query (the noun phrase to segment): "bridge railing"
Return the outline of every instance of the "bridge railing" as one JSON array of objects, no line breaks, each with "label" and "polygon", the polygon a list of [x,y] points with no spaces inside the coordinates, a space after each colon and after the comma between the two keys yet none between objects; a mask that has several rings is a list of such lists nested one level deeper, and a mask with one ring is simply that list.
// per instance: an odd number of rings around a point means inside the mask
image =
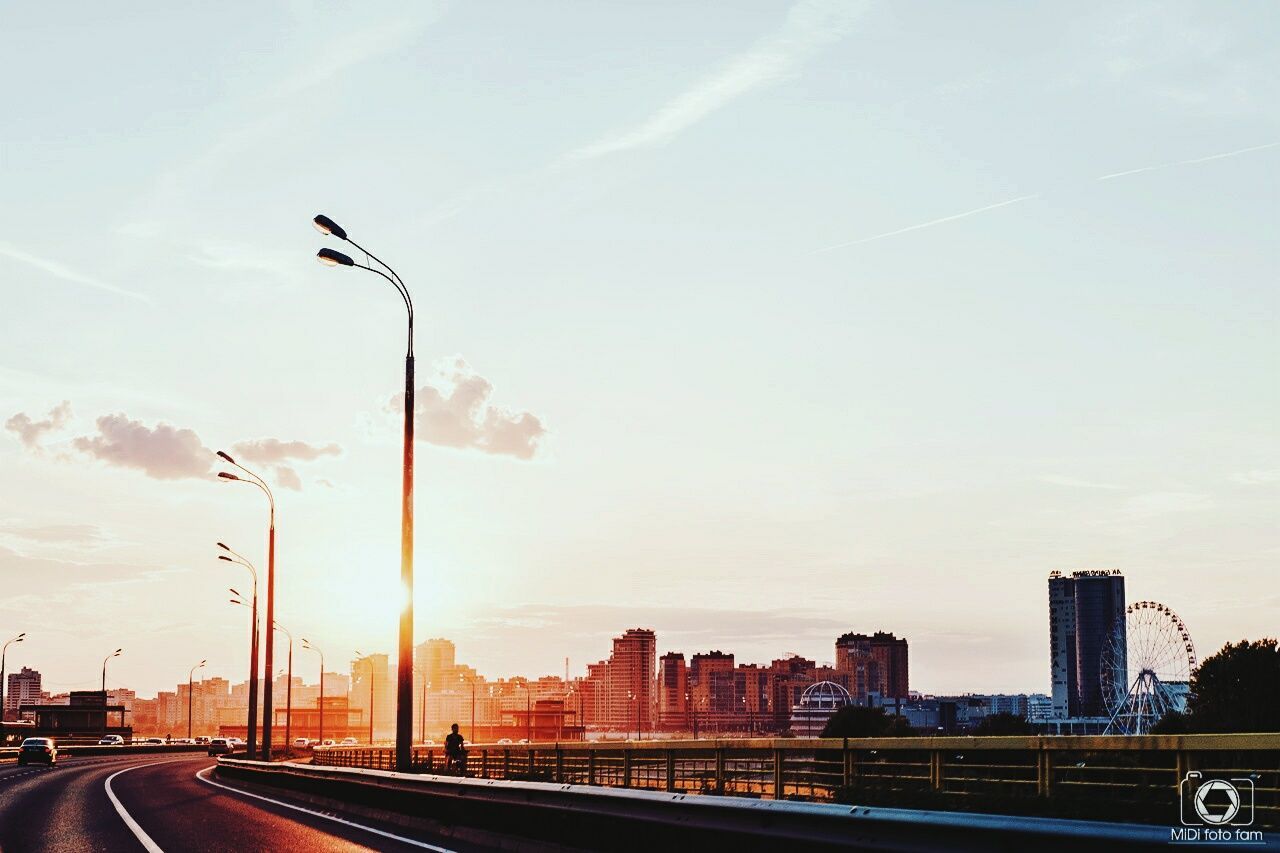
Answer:
[{"label": "bridge railing", "polygon": [[[1111,736],[952,737],[855,739],[757,739],[468,745],[467,775],[487,779],[552,782],[688,793],[717,794],[764,798],[1041,814],[1177,824],[1187,772],[1249,780],[1258,827],[1280,827],[1280,733],[1125,737]],[[381,747],[331,747],[315,749],[312,762],[319,765],[394,770],[394,750]],[[445,773],[443,748],[420,746],[413,749],[414,772]]]}]

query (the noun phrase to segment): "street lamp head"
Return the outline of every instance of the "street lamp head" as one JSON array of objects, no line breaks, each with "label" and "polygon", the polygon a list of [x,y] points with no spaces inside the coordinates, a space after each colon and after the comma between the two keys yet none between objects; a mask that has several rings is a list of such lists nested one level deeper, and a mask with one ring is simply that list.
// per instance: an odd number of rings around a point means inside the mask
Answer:
[{"label": "street lamp head", "polygon": [[228,588],[230,592],[234,595],[238,597],[242,597],[240,596],[243,595],[233,588]]},{"label": "street lamp head", "polygon": [[232,558],[225,555],[219,555],[217,559],[230,562],[236,562]]},{"label": "street lamp head", "polygon": [[330,266],[344,265],[345,266],[353,266],[354,262],[352,258],[344,254],[328,248],[323,248],[317,252],[317,259],[323,264]]},{"label": "street lamp head", "polygon": [[123,649],[119,648],[113,652],[112,656],[119,656],[122,652],[122,650]]},{"label": "street lamp head", "polygon": [[318,214],[313,219],[313,224],[315,228],[323,234],[334,236],[342,240],[347,240],[347,234],[344,229],[328,217],[322,214]]},{"label": "street lamp head", "polygon": [[226,452],[219,450],[216,455],[233,465],[237,464]]},{"label": "street lamp head", "polygon": [[219,472],[217,477],[229,480],[241,480],[238,476],[229,472]]},{"label": "street lamp head", "polygon": [[232,550],[228,546],[221,542],[217,542],[216,545],[220,548],[226,551],[230,552]]}]

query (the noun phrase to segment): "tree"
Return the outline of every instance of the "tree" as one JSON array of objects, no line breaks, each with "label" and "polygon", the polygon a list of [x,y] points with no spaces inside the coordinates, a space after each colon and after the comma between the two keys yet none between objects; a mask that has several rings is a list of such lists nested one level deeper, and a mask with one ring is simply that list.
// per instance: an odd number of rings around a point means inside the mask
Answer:
[{"label": "tree", "polygon": [[872,708],[850,705],[842,708],[829,720],[820,737],[829,738],[903,737],[915,735],[914,731],[903,717],[886,713],[884,708]]},{"label": "tree", "polygon": [[1021,715],[1005,712],[986,715],[974,730],[973,734],[980,736],[1020,735],[1030,735],[1035,734],[1034,727]]},{"label": "tree", "polygon": [[1188,703],[1189,730],[1200,732],[1280,732],[1280,641],[1269,638],[1251,642],[1246,640],[1234,644],[1229,643],[1218,652],[1201,663],[1192,676],[1191,693]]}]

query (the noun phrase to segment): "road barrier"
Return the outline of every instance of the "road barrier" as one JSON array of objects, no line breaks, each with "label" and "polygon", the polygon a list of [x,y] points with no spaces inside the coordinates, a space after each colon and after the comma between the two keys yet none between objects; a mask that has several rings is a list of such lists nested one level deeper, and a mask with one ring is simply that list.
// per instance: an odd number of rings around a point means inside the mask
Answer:
[{"label": "road barrier", "polygon": [[[178,744],[150,745],[118,745],[76,744],[65,746],[55,740],[60,758],[144,754],[165,755],[177,753],[207,752],[207,745]],[[18,747],[0,748],[0,762],[17,760]]]},{"label": "road barrier", "polygon": [[986,851],[997,850],[1076,851],[1091,845],[1100,850],[1168,848],[1168,828],[1041,818],[929,812],[887,808],[706,796],[537,782],[498,781],[361,769],[221,758],[217,770],[218,777],[296,791],[314,805],[414,824],[461,839],[494,842],[494,836],[593,850],[730,849],[738,853],[778,849],[900,851]]},{"label": "road barrier", "polygon": [[[1160,736],[1059,736],[708,740],[482,745],[469,746],[468,775],[482,779],[533,781],[784,800],[856,803],[1177,824],[1188,772],[1247,781],[1252,791],[1256,827],[1280,827],[1280,733]],[[391,748],[330,747],[315,749],[312,760],[316,765],[389,770],[395,766]],[[444,756],[440,747],[415,747],[413,755],[415,773],[443,770]]]}]

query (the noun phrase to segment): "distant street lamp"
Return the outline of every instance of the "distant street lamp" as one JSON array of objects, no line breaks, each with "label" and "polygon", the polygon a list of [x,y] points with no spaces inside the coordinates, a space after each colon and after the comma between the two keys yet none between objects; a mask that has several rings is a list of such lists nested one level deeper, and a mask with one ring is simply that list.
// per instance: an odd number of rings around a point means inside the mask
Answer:
[{"label": "distant street lamp", "polygon": [[378,274],[391,283],[402,297],[408,313],[408,331],[405,364],[405,386],[402,473],[401,581],[403,598],[400,614],[398,644],[395,754],[397,771],[410,772],[412,765],[413,644],[413,481],[414,401],[413,304],[407,287],[397,273],[385,263],[349,238],[345,229],[323,214],[313,217],[313,224],[319,231],[350,243],[388,272],[357,263],[348,256],[326,247],[317,253],[318,261],[330,266],[353,266]]},{"label": "distant street lamp", "polygon": [[324,720],[324,683],[325,665],[323,652],[312,644],[307,638],[301,639],[303,649],[315,651],[319,656],[320,660],[319,695],[317,705],[319,720],[319,729],[317,741],[323,746]]},{"label": "distant street lamp", "polygon": [[[7,654],[7,648],[14,643],[23,642],[25,637],[25,632],[24,632],[5,642],[0,649],[0,725],[4,720],[5,708],[4,704],[5,670],[5,658]],[[3,733],[0,731],[0,745],[3,745],[4,740]]]},{"label": "distant street lamp", "polygon": [[288,639],[287,677],[286,692],[286,732],[285,747],[287,755],[292,746],[291,733],[291,702],[292,680],[292,661],[293,639],[292,634],[277,622],[274,625],[275,629],[285,633]]},{"label": "distant street lamp", "polygon": [[187,737],[190,741],[193,731],[192,721],[193,697],[193,676],[196,669],[205,667],[207,661],[203,660],[189,670],[188,698],[188,733]]},{"label": "distant street lamp", "polygon": [[122,653],[122,649],[118,648],[104,659],[102,666],[102,677],[101,688],[105,697],[106,691],[105,681],[107,662],[112,658],[117,657]]},{"label": "distant street lamp", "polygon": [[[226,480],[247,483],[257,487],[266,495],[269,505],[267,601],[266,610],[266,620],[268,624],[274,624],[275,538],[275,507],[273,495],[269,487],[261,477],[238,463],[224,451],[217,451],[218,456],[245,473],[247,478],[228,472],[219,472],[218,477]],[[264,666],[268,676],[264,685],[263,699],[262,758],[267,761],[271,761],[271,739],[273,708],[272,695],[272,682],[274,638],[273,632],[267,631]]]},{"label": "distant street lamp", "polygon": [[237,564],[248,569],[253,580],[250,649],[249,689],[249,702],[247,728],[247,755],[255,756],[257,745],[258,699],[259,620],[258,615],[258,577],[256,569],[251,562],[220,541],[217,546],[228,553],[217,556],[219,560]]},{"label": "distant street lamp", "polygon": [[[369,743],[371,747],[374,741],[374,664],[372,656],[368,656],[368,660],[370,673],[369,682]],[[365,657],[359,650],[355,650],[359,659]]]}]

